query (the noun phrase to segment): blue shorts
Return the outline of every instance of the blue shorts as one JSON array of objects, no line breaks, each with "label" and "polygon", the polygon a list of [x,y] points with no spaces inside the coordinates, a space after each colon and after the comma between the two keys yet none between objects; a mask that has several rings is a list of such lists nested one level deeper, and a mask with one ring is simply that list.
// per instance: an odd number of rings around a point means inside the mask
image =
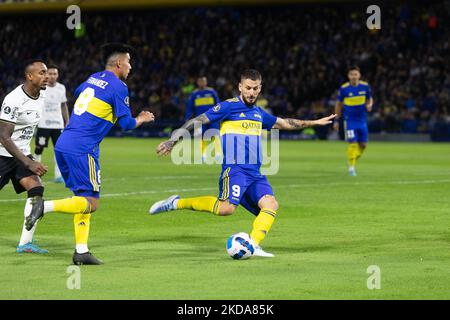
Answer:
[{"label": "blue shorts", "polygon": [[361,142],[368,142],[368,127],[366,122],[358,122],[346,121],[344,122],[345,128],[345,133],[346,141],[350,143]]},{"label": "blue shorts", "polygon": [[57,151],[55,149],[55,157],[63,178],[67,187],[77,196],[83,196],[99,198],[100,194],[100,168],[98,158],[98,156],[91,154],[85,154],[75,155]]},{"label": "blue shorts", "polygon": [[231,203],[238,206],[240,204],[254,215],[259,215],[260,209],[258,203],[261,198],[266,195],[274,195],[273,191],[266,177],[261,175],[257,176],[252,175],[237,167],[229,167],[223,170],[219,181],[219,200],[227,200]]}]

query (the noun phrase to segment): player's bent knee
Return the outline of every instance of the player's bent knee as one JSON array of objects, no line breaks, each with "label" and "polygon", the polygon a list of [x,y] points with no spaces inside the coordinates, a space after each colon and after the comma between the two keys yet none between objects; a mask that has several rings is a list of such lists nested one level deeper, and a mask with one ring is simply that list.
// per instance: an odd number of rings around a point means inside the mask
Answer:
[{"label": "player's bent knee", "polygon": [[361,149],[365,149],[367,146],[367,144],[365,143],[360,143],[359,146]]},{"label": "player's bent knee", "polygon": [[236,208],[237,207],[233,205],[226,202],[222,202],[220,206],[219,213],[220,216],[228,216],[233,214]]},{"label": "player's bent knee", "polygon": [[24,187],[24,189],[28,191],[34,188],[39,187],[43,187],[40,178],[37,176],[33,175],[33,176],[26,177],[21,179],[19,182],[22,187]]},{"label": "player's bent knee", "polygon": [[279,205],[277,201],[273,195],[266,195],[260,199],[259,203],[259,207],[262,208],[267,208],[272,210],[277,211],[279,207]]},{"label": "player's bent knee", "polygon": [[275,211],[277,211],[279,207],[279,205],[277,201],[276,201],[274,197],[273,200],[271,202],[271,206],[270,208]]},{"label": "player's bent knee", "polygon": [[88,197],[86,198],[89,204],[89,210],[86,210],[90,213],[94,213],[99,207],[99,200],[95,198],[92,198]]}]

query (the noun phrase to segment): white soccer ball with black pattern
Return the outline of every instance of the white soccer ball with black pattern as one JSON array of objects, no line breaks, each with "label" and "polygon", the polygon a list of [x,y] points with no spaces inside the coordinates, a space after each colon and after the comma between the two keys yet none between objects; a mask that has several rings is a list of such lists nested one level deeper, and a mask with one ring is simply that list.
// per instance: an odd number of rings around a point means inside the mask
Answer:
[{"label": "white soccer ball with black pattern", "polygon": [[247,233],[240,232],[229,237],[227,241],[227,246],[226,244],[227,251],[231,258],[238,260],[248,259],[253,255],[255,246],[253,241]]}]

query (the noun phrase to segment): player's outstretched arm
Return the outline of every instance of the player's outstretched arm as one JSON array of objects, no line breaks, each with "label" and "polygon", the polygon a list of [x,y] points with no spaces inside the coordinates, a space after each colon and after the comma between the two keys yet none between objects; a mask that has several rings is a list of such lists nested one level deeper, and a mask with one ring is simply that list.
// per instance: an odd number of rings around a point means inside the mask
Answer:
[{"label": "player's outstretched arm", "polygon": [[274,129],[291,130],[297,130],[310,127],[317,126],[322,126],[327,125],[332,123],[334,118],[336,117],[336,114],[335,114],[330,115],[330,116],[315,120],[303,120],[288,118],[280,118],[278,117],[276,122],[273,127]]},{"label": "player's outstretched arm", "polygon": [[119,118],[118,123],[123,130],[131,130],[137,128],[143,124],[149,122],[154,121],[154,115],[151,113],[147,111],[141,111],[141,113],[135,118],[132,117],[130,113],[128,113],[125,115]]},{"label": "player's outstretched arm", "polygon": [[195,123],[206,124],[210,123],[210,121],[204,113],[192,119],[187,121],[183,126],[178,129],[173,131],[170,139],[166,141],[159,144],[157,148],[157,152],[158,156],[162,156],[166,155],[170,153],[174,146],[179,140],[183,136],[182,133],[186,131],[192,132],[194,128]]},{"label": "player's outstretched arm", "polygon": [[39,176],[43,175],[47,172],[48,168],[39,162],[32,160],[25,155],[17,148],[16,144],[12,141],[11,137],[14,131],[15,124],[0,120],[0,142],[5,149],[15,158],[23,163],[25,166],[27,168],[34,173]]}]

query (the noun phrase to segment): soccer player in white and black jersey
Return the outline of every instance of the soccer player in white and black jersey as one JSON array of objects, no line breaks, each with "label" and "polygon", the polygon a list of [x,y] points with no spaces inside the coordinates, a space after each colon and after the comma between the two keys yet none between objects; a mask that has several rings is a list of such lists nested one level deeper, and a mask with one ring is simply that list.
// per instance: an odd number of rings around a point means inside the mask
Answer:
[{"label": "soccer player in white and black jersey", "polygon": [[30,60],[25,65],[25,81],[5,96],[0,111],[0,190],[11,181],[17,194],[27,191],[28,195],[24,211],[25,219],[21,238],[16,252],[48,253],[33,243],[33,236],[36,226],[35,224],[29,231],[26,227],[26,217],[30,215],[32,211],[40,210],[41,202],[35,200],[42,197],[44,190],[40,177],[47,172],[47,167],[31,157],[30,144],[36,127],[40,119],[44,105],[45,93],[48,79],[46,64],[41,60]]},{"label": "soccer player in white and black jersey", "polygon": [[[37,161],[41,161],[41,156],[44,150],[48,146],[50,137],[52,141],[54,147],[62,131],[68,123],[69,117],[66,94],[66,89],[64,85],[58,82],[59,74],[58,66],[52,65],[48,66],[48,67],[48,82],[44,107],[41,118],[38,124],[35,142],[35,150],[34,157]],[[62,183],[63,181],[60,171],[55,160],[54,175],[54,181],[57,183]]]}]

